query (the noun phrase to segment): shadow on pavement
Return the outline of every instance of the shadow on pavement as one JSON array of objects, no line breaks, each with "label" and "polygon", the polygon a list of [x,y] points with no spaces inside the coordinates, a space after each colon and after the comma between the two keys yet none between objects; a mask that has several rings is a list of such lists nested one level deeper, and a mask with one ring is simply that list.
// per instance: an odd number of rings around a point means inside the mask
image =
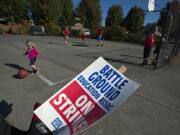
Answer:
[{"label": "shadow on pavement", "polygon": [[4,100],[0,101],[0,114],[4,117],[6,118],[12,111],[12,105],[14,104],[10,104]]},{"label": "shadow on pavement", "polygon": [[[17,64],[7,63],[3,65],[10,67],[11,68],[13,68],[17,70],[17,72],[22,69],[25,69],[25,68]],[[12,77],[18,79],[22,79],[17,75],[19,74],[15,74],[13,75],[12,76]],[[27,72],[31,73],[31,71],[26,69],[27,70]]]},{"label": "shadow on pavement", "polygon": [[8,63],[7,63],[3,65],[13,68],[17,70],[23,69],[25,68],[16,64]]},{"label": "shadow on pavement", "polygon": [[0,103],[0,135],[25,135],[25,132],[18,129],[9,124],[5,119],[12,111],[12,104],[7,103],[5,100],[2,100]]},{"label": "shadow on pavement", "polygon": [[86,44],[81,44],[83,43],[79,44],[72,44],[72,46],[83,47],[88,47],[88,45]]},{"label": "shadow on pavement", "polygon": [[56,42],[50,41],[52,42],[48,42],[48,44],[53,44],[64,45],[65,47],[65,44],[64,43]]},{"label": "shadow on pavement", "polygon": [[127,61],[126,60],[130,58],[117,59],[109,58],[104,57],[106,58],[103,59],[107,59],[105,60],[113,62],[118,62],[119,64],[119,62],[132,65],[140,66],[140,63],[138,63]]},{"label": "shadow on pavement", "polygon": [[142,58],[143,57],[130,55],[122,54],[117,54],[121,57],[119,59],[118,57],[116,58],[111,56],[107,56],[107,52],[99,52],[97,53],[81,54],[77,54],[77,56],[91,58],[96,59],[101,56],[108,61],[113,62],[119,63],[123,63],[132,65],[142,67],[140,64],[141,64]]},{"label": "shadow on pavement", "polygon": [[0,135],[27,135],[26,132],[27,131],[23,131],[18,129],[14,127],[6,121],[2,115],[0,113]]},{"label": "shadow on pavement", "polygon": [[141,59],[142,61],[143,57],[139,56],[136,56],[124,54],[119,54],[119,56],[130,57],[140,59]]},{"label": "shadow on pavement", "polygon": [[81,42],[72,42],[74,41],[71,42],[73,46],[83,46],[87,47],[90,46],[88,47],[92,46],[96,46],[96,44],[90,44],[86,42],[87,43],[83,43],[83,41]]},{"label": "shadow on pavement", "polygon": [[[2,100],[0,103],[0,135],[53,135],[37,117],[34,113],[33,115],[29,129],[25,131],[26,130],[21,130],[17,128],[14,126],[13,126],[4,119],[12,112],[12,104],[8,104],[5,100]],[[36,106],[38,107],[39,105],[37,102],[34,107],[34,111]]]}]

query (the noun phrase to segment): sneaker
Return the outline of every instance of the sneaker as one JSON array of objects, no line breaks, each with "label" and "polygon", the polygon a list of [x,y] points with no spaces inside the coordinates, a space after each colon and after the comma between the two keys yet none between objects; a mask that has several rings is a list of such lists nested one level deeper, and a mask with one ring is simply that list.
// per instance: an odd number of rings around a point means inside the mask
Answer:
[{"label": "sneaker", "polygon": [[149,67],[149,65],[145,65],[142,67],[147,68]]},{"label": "sneaker", "polygon": [[35,74],[38,73],[39,69],[39,66],[35,72]]},{"label": "sneaker", "polygon": [[31,72],[30,75],[35,75],[35,73],[33,72]]}]

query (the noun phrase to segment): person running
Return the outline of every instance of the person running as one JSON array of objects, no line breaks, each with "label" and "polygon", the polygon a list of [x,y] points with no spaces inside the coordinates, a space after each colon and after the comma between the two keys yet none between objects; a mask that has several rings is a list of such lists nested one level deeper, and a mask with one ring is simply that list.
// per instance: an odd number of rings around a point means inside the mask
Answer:
[{"label": "person running", "polygon": [[37,59],[39,56],[39,52],[36,45],[31,41],[28,40],[27,42],[26,40],[27,50],[25,53],[26,56],[27,54],[29,61],[29,65],[31,66],[32,70],[32,72],[30,73],[35,74],[39,71],[39,67],[37,67],[35,63],[36,63]]},{"label": "person running", "polygon": [[81,38],[83,42],[84,45],[87,45],[87,41],[89,36],[90,36],[90,32],[85,29],[82,29],[81,32]]},{"label": "person running", "polygon": [[147,66],[149,57],[150,56],[151,50],[154,46],[155,40],[154,35],[151,31],[150,33],[146,39],[144,44],[144,48],[143,61],[141,65],[146,66]]},{"label": "person running", "polygon": [[70,34],[70,32],[68,28],[69,27],[65,27],[64,31],[63,29],[64,40],[65,38],[64,44],[67,45],[68,43],[68,38]]},{"label": "person running", "polygon": [[98,28],[98,30],[96,34],[98,42],[97,46],[103,46],[103,30],[101,26]]}]

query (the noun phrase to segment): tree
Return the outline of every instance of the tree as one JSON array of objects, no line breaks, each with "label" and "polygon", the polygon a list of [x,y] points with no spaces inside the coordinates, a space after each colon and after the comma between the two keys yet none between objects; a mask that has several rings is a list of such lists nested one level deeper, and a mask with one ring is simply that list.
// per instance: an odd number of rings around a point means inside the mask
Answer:
[{"label": "tree", "polygon": [[81,25],[85,25],[85,21],[87,17],[86,15],[87,9],[87,4],[86,0],[81,0],[81,1],[75,11],[76,17],[80,18],[80,22],[83,24]]},{"label": "tree", "polygon": [[123,11],[121,6],[119,5],[113,5],[109,8],[108,13],[108,14],[106,18],[106,24],[105,22],[106,27],[120,26],[122,24],[123,16]]},{"label": "tree", "polygon": [[28,1],[30,5],[31,11],[32,9],[33,18],[37,21],[43,20],[43,21],[47,22],[51,22],[58,23],[60,18],[62,15],[62,6],[61,1],[57,0],[28,0]]},{"label": "tree", "polygon": [[21,19],[26,19],[26,2],[23,0],[0,0],[0,16],[3,18],[5,18],[11,21],[13,21],[17,22],[23,20]]},{"label": "tree", "polygon": [[31,9],[33,18],[34,22],[35,20],[35,24],[37,24],[44,25],[47,33],[53,35],[59,35],[61,33],[62,29],[59,25],[60,19],[62,16],[63,8],[62,1],[60,0],[28,0],[30,6],[28,7]]},{"label": "tree", "polygon": [[114,39],[123,40],[125,31],[125,28],[122,27],[123,13],[123,11],[121,5],[113,5],[109,8],[108,13],[108,15],[107,15],[105,24],[106,28],[105,33],[105,37],[109,39],[113,39],[114,37]]},{"label": "tree", "polygon": [[81,1],[78,6],[76,10],[77,16],[78,17],[80,18],[80,22],[86,27],[90,29],[93,36],[94,36],[98,28],[101,24],[101,13],[100,0],[81,0]]},{"label": "tree", "polygon": [[64,28],[66,26],[71,26],[72,25],[74,20],[73,15],[73,5],[72,0],[61,0],[62,8],[62,16],[60,18],[59,23],[62,28]]},{"label": "tree", "polygon": [[140,8],[136,6],[132,7],[131,9],[125,18],[125,25],[128,31],[132,33],[142,32],[143,31],[144,19],[144,13],[143,9]]}]

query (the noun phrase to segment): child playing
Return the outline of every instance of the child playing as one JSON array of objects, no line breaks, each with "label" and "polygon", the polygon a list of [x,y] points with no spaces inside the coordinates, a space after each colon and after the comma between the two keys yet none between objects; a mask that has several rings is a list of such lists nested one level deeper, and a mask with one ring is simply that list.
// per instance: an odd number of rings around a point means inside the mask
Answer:
[{"label": "child playing", "polygon": [[98,28],[98,29],[96,34],[98,42],[97,46],[101,46],[102,48],[103,44],[103,30],[101,26]]},{"label": "child playing", "polygon": [[29,41],[26,41],[27,46],[27,50],[25,54],[26,56],[27,54],[30,63],[28,64],[31,66],[32,70],[32,74],[36,74],[39,70],[39,68],[35,65],[36,61],[39,56],[39,52],[36,46],[33,42]]},{"label": "child playing", "polygon": [[90,32],[88,30],[84,29],[82,29],[81,32],[81,38],[83,42],[84,45],[87,45],[87,41],[90,35]]},{"label": "child playing", "polygon": [[63,35],[64,35],[65,42],[64,42],[66,46],[68,43],[68,37],[70,34],[70,32],[67,26],[63,31]]}]

